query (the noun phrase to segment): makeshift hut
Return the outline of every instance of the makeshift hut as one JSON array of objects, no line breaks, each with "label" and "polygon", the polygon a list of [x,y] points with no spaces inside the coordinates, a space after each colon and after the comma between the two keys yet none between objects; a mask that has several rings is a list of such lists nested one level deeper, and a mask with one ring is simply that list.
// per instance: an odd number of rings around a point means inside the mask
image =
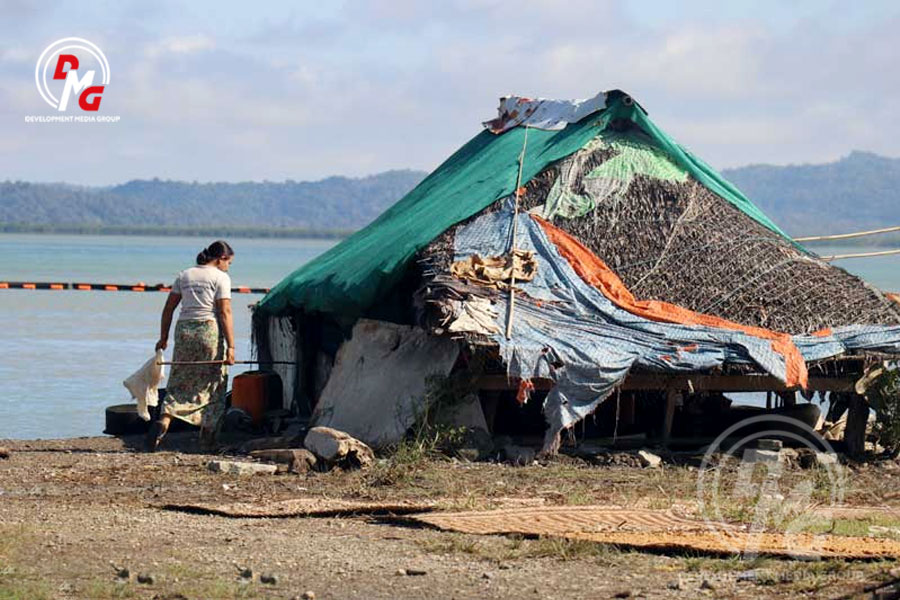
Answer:
[{"label": "makeshift hut", "polygon": [[542,434],[544,451],[556,451],[563,432],[586,420],[600,432],[642,430],[663,439],[670,437],[676,414],[685,416],[684,436],[704,431],[703,419],[722,410],[726,392],[768,391],[793,404],[794,392],[839,394],[851,406],[848,430],[858,448],[868,409],[853,387],[871,363],[900,353],[900,310],[885,294],[796,244],[732,184],[660,130],[640,105],[618,90],[583,101],[548,101],[511,97],[502,99],[499,116],[376,221],[283,279],[254,309],[254,340],[260,359],[294,362],[281,370],[287,402],[319,424],[337,427],[378,446],[397,441],[427,407],[430,376],[464,372],[478,396],[468,402],[469,419],[498,433],[531,414],[523,429]]}]

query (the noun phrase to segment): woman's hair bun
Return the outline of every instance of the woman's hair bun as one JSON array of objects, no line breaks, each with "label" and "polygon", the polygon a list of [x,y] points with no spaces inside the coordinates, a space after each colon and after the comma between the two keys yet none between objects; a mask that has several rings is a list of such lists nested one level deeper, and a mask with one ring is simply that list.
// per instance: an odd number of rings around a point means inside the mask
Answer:
[{"label": "woman's hair bun", "polygon": [[201,251],[197,256],[196,260],[198,265],[204,265],[214,260],[221,258],[226,258],[234,255],[234,252],[228,243],[223,240],[217,240]]}]

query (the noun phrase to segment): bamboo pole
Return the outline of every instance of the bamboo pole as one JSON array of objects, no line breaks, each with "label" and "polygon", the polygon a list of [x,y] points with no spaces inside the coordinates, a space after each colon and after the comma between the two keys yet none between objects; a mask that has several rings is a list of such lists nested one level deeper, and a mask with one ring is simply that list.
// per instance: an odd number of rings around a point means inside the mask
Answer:
[{"label": "bamboo pole", "polygon": [[[157,362],[156,364],[161,366],[166,365],[198,366],[203,365],[219,365],[228,364],[223,360],[213,360],[211,361],[183,361]],[[295,363],[288,361],[236,361],[232,364],[269,364],[294,365]]]},{"label": "bamboo pole", "polygon": [[794,238],[794,241],[799,242],[818,241],[831,240],[846,239],[871,235],[900,231],[900,226],[894,226],[880,229],[842,234],[800,237]]},{"label": "bamboo pole", "polygon": [[900,249],[893,249],[891,250],[857,253],[853,253],[820,257],[822,261],[829,262],[834,260],[854,258],[881,256],[900,254]]},{"label": "bamboo pole", "polygon": [[505,336],[510,340],[512,336],[512,326],[514,313],[515,291],[515,262],[518,218],[521,193],[521,181],[528,137],[528,127],[526,124],[522,150],[519,156],[519,166],[515,189],[515,204],[513,221],[512,226],[512,234],[510,254],[511,258],[511,270],[509,303]]}]

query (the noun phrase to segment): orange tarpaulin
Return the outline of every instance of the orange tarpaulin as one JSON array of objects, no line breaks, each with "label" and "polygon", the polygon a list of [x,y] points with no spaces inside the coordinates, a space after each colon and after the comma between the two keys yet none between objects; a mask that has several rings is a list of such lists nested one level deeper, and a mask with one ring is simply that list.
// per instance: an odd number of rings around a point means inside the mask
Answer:
[{"label": "orange tarpaulin", "polygon": [[571,265],[578,275],[589,284],[599,289],[608,299],[621,308],[631,313],[653,321],[720,328],[738,331],[770,341],[773,349],[784,357],[786,365],[786,385],[790,387],[799,386],[805,388],[807,384],[807,371],[805,362],[799,350],[793,342],[790,335],[762,328],[739,324],[713,315],[702,314],[674,304],[656,300],[637,300],[613,270],[591,251],[565,232],[539,217],[532,215],[561,254]]}]

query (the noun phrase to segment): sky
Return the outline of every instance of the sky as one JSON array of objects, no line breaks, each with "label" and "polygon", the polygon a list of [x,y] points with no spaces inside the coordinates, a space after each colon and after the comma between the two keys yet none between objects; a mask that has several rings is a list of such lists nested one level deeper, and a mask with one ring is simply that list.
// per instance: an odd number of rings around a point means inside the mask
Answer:
[{"label": "sky", "polygon": [[[152,178],[204,181],[315,180],[334,175],[363,176],[391,169],[432,170],[481,129],[481,122],[495,116],[499,96],[511,94],[547,98],[584,99],[604,90],[621,89],[635,97],[664,131],[717,168],[759,164],[829,163],[856,149],[900,157],[900,35],[900,3],[892,1],[737,1],[473,0],[415,1],[411,0],[130,2],[126,0],[65,2],[0,0],[0,179],[102,185]],[[66,36],[85,38],[100,47],[110,63],[110,79],[96,114],[120,117],[115,123],[25,123],[27,115],[87,114],[75,109],[60,114],[43,100],[35,83],[35,67],[44,48]]]}]

